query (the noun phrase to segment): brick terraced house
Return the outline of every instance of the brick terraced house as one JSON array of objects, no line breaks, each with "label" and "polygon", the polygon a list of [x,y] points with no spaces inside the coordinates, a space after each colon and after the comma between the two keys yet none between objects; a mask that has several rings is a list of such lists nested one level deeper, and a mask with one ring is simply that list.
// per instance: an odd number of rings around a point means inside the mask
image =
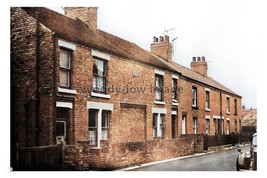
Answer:
[{"label": "brick terraced house", "polygon": [[20,147],[26,147],[54,145],[63,141],[65,145],[65,165],[69,165],[68,169],[79,169],[77,165],[81,165],[85,168],[104,169],[112,169],[186,155],[201,151],[202,148],[195,145],[197,135],[204,134],[212,135],[236,133],[240,132],[242,114],[241,109],[241,96],[235,93],[211,78],[207,74],[207,63],[204,57],[193,57],[191,64],[191,70],[172,61],[172,47],[168,36],[154,37],[150,52],[143,49],[135,44],[103,31],[97,28],[97,7],[65,7],[65,16],[46,8],[32,7],[11,7],[11,147],[19,143]]}]

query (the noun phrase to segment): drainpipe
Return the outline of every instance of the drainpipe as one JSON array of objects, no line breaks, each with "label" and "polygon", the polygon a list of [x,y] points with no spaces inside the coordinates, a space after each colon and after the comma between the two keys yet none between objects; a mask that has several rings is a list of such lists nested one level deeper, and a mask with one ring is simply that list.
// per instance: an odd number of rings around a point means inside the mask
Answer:
[{"label": "drainpipe", "polygon": [[57,59],[56,50],[57,49],[56,42],[56,34],[54,31],[52,35],[53,43],[53,52],[52,56],[53,60],[53,97],[54,95],[53,99],[53,103],[54,115],[54,131],[53,135],[55,143],[56,143],[56,95],[57,90],[56,86],[57,88],[56,81],[57,81],[56,78],[56,57]]},{"label": "drainpipe", "polygon": [[29,136],[28,126],[29,108],[28,93],[28,84],[29,86],[28,80],[26,84],[25,99],[25,105],[24,103],[25,111],[25,119],[26,133],[26,147],[28,147],[28,134]]},{"label": "drainpipe", "polygon": [[39,52],[40,50],[40,46],[39,27],[40,29],[39,16],[40,16],[39,12],[36,12],[36,63],[35,67],[36,73],[36,89],[35,106],[35,145],[38,146],[39,146],[39,141],[40,125],[39,121],[40,109],[40,96],[39,89],[40,91],[39,81],[39,77],[40,65],[39,67],[40,60],[40,56]]},{"label": "drainpipe", "polygon": [[[222,122],[222,90],[220,90],[220,121]],[[222,133],[224,131],[221,131],[221,135]],[[221,125],[220,127],[222,127],[222,124]],[[224,128],[220,128],[222,129]],[[219,128],[218,129],[219,131]]]}]

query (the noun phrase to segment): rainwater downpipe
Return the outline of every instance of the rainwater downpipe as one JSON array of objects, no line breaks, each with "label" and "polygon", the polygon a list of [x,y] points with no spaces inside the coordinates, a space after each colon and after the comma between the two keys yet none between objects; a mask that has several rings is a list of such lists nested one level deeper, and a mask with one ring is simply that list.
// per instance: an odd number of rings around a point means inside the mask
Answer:
[{"label": "rainwater downpipe", "polygon": [[38,146],[39,146],[39,142],[40,124],[40,118],[39,120],[40,112],[40,93],[39,78],[40,64],[39,66],[40,60],[40,53],[39,55],[40,49],[40,36],[39,27],[40,29],[39,16],[40,16],[39,12],[36,12],[36,54],[36,61],[35,65],[36,75],[36,88],[35,105],[35,145]]},{"label": "rainwater downpipe", "polygon": [[[53,60],[53,104],[54,108],[53,106],[54,112],[54,128],[53,137],[56,138],[56,96],[57,92],[56,83],[57,85],[56,80],[57,82],[56,75],[56,55],[57,57],[56,52],[57,48],[56,41],[56,34],[54,31],[52,35],[53,43],[53,52],[52,56]],[[54,139],[55,141],[56,143],[56,139]]]}]

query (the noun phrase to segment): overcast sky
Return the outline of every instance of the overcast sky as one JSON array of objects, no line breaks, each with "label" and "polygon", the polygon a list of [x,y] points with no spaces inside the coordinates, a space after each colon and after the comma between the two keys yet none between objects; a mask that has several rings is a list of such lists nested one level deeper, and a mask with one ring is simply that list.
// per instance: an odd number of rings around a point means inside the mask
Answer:
[{"label": "overcast sky", "polygon": [[[173,29],[169,34],[171,38],[179,37],[174,42],[174,53],[173,60],[182,65],[189,68],[193,56],[205,56],[208,63],[208,75],[219,82],[243,97],[243,103],[247,108],[252,107],[257,107],[257,79],[256,72],[257,68],[256,57],[258,51],[257,42],[261,36],[258,34],[257,8],[248,6],[210,6],[206,4],[202,6],[195,6],[180,4],[165,4],[157,7],[140,6],[124,7],[118,6],[112,7],[100,6],[98,10],[98,28],[122,38],[135,43],[146,50],[150,50],[150,46],[153,36],[157,36],[164,35],[164,30]],[[51,8],[57,11],[63,13],[62,8]]]}]

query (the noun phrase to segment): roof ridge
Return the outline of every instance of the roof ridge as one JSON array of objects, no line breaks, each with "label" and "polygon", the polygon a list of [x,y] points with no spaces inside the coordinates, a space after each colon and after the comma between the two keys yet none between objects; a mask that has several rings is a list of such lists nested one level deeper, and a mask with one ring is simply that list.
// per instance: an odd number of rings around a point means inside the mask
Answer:
[{"label": "roof ridge", "polygon": [[[190,72],[190,74],[186,73],[186,72],[186,71],[182,72],[181,70],[181,74],[186,77],[200,82],[213,87],[224,91],[235,95],[240,96],[234,92],[230,89],[217,81],[211,77],[209,76],[204,76],[178,63],[173,61],[172,63],[178,67],[185,69],[188,72]],[[196,78],[200,77],[200,80],[194,78],[194,75],[197,75]],[[204,81],[207,80],[209,81]],[[209,83],[210,82],[212,83]]]}]

